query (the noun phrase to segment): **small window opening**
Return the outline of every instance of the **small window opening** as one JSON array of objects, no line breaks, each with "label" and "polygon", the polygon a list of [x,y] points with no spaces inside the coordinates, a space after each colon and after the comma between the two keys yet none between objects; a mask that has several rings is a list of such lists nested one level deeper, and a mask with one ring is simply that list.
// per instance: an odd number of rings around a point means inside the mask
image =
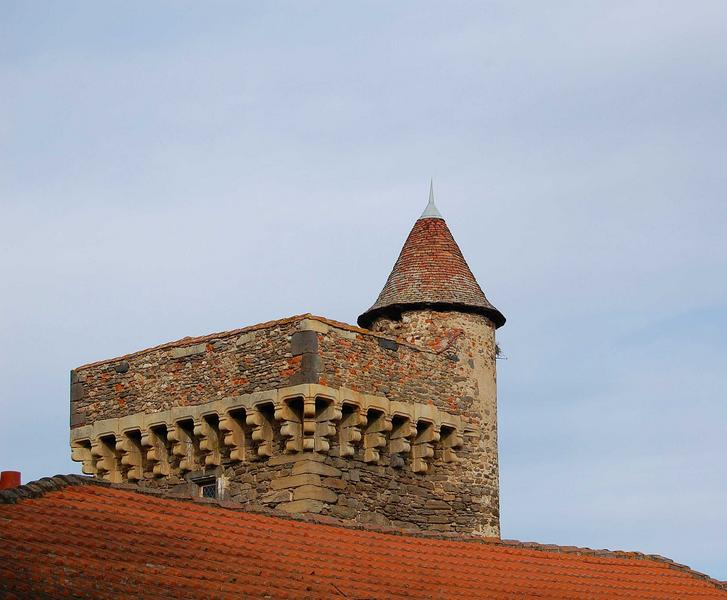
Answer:
[{"label": "small window opening", "polygon": [[205,498],[217,498],[217,487],[216,483],[211,483],[213,484],[208,484],[201,486],[201,496]]},{"label": "small window opening", "polygon": [[203,498],[218,498],[218,480],[214,477],[203,477],[205,478],[194,479],[192,483],[197,484],[199,496]]}]

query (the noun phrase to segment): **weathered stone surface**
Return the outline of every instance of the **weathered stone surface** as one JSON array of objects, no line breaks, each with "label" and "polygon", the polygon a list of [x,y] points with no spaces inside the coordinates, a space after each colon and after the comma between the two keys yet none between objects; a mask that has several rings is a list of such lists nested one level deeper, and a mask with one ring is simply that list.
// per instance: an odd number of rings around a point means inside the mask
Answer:
[{"label": "weathered stone surface", "polygon": [[453,522],[453,516],[441,515],[432,515],[427,517],[427,522],[434,524],[447,524]]},{"label": "weathered stone surface", "polygon": [[310,473],[328,477],[340,477],[342,473],[340,470],[320,462],[310,460],[306,460],[295,463],[292,470],[292,474],[294,475]]},{"label": "weathered stone surface", "polygon": [[173,348],[170,352],[170,356],[175,359],[187,357],[205,353],[206,351],[206,344],[197,344],[196,345]]},{"label": "weathered stone surface", "polygon": [[270,485],[272,489],[276,490],[296,487],[304,485],[312,485],[321,486],[321,479],[319,475],[313,474],[302,474],[300,475],[295,475],[272,480]]},{"label": "weathered stone surface", "polygon": [[128,362],[129,361],[122,361],[114,365],[114,369],[117,373],[122,374],[123,374],[129,371],[130,366]]},{"label": "weathered stone surface", "polygon": [[295,385],[305,383],[318,383],[323,368],[323,364],[320,356],[317,354],[306,353],[301,355],[300,370],[290,376],[290,384]]},{"label": "weathered stone surface", "polygon": [[359,514],[359,521],[362,523],[371,525],[375,526],[384,527],[389,526],[392,522],[387,518],[379,513],[364,511]]},{"label": "weathered stone surface", "polygon": [[81,426],[86,424],[84,415],[72,412],[70,416],[70,427],[73,428]]},{"label": "weathered stone surface", "polygon": [[304,485],[293,489],[293,500],[303,500],[305,499],[318,500],[329,503],[334,503],[337,499],[337,494],[330,489],[314,485]]},{"label": "weathered stone surface", "polygon": [[295,454],[281,454],[270,458],[267,464],[271,466],[275,466],[296,463],[302,461],[318,461],[322,462],[325,461],[325,456],[317,453],[297,453]]},{"label": "weathered stone surface", "polygon": [[323,333],[328,333],[329,329],[328,324],[322,322],[316,319],[304,319],[299,323],[299,327],[300,331],[307,330]]},{"label": "weathered stone surface", "polygon": [[342,490],[346,488],[347,486],[346,482],[341,479],[333,477],[326,477],[322,480],[322,484],[324,487],[328,487],[332,489]]},{"label": "weathered stone surface", "polygon": [[78,382],[71,385],[71,391],[70,398],[72,403],[83,399],[85,395],[85,392],[83,384]]},{"label": "weathered stone surface", "polygon": [[265,494],[260,497],[260,502],[265,503],[272,503],[288,501],[292,500],[292,491],[289,489],[282,489],[284,490],[275,491]]},{"label": "weathered stone surface", "polygon": [[398,343],[392,340],[383,338],[377,338],[378,343],[381,348],[392,351],[397,351],[399,347]]},{"label": "weathered stone surface", "polygon": [[437,509],[435,510],[443,509],[447,510],[451,508],[450,504],[446,502],[440,500],[436,500],[430,499],[425,502],[424,507],[426,509]]},{"label": "weathered stone surface", "polygon": [[314,331],[300,331],[294,333],[291,338],[291,352],[293,356],[295,356],[306,353],[318,353],[318,334]]},{"label": "weathered stone surface", "polygon": [[326,505],[322,502],[317,500],[298,500],[279,504],[276,508],[289,513],[320,513]]},{"label": "weathered stone surface", "polygon": [[335,517],[340,519],[347,520],[353,519],[356,515],[356,509],[348,506],[339,505],[335,505],[330,508],[330,514]]}]

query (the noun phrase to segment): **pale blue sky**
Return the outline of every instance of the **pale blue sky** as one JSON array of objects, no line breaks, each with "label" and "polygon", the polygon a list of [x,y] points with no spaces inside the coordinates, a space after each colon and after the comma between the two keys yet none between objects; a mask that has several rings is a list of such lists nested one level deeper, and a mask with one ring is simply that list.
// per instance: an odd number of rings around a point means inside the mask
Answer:
[{"label": "pale blue sky", "polygon": [[508,359],[499,362],[502,531],[503,537],[663,554],[723,580],[727,575],[727,176],[727,3],[716,2],[155,2],[0,2],[0,381],[0,468],[22,470],[26,479],[79,470],[68,452],[68,371],[75,366],[189,335],[204,334],[309,311],[352,323],[373,302],[426,199],[429,177],[433,175],[439,207],[490,300],[509,318],[498,339]]}]

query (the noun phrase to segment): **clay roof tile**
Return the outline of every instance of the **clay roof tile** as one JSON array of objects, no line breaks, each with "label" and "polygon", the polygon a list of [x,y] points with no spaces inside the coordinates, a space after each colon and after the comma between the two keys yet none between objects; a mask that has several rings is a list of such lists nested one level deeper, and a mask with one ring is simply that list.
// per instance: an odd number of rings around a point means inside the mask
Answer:
[{"label": "clay roof tile", "polygon": [[727,598],[724,584],[661,557],[441,534],[444,540],[431,534],[391,533],[339,526],[230,509],[227,505],[151,496],[132,486],[111,485],[80,476],[56,477],[16,488],[33,492],[20,498],[10,490],[0,490],[0,596],[14,598],[116,598],[121,597],[178,598],[531,598],[552,599],[611,598],[616,599]]},{"label": "clay roof tile", "polygon": [[358,318],[358,324],[367,329],[375,319],[383,314],[397,313],[404,309],[429,308],[479,313],[488,317],[498,328],[505,323],[505,316],[489,302],[470,269],[447,225],[434,205],[430,189],[430,201],[422,216],[416,221],[386,282],[375,304]]}]

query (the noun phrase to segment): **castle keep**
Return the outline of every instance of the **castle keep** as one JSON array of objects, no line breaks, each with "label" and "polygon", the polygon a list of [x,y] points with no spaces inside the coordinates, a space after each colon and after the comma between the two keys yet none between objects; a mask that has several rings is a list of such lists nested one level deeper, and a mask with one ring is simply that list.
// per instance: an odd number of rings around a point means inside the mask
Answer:
[{"label": "castle keep", "polygon": [[84,473],[115,483],[130,482],[141,488],[162,489],[172,494],[213,497],[233,501],[245,507],[327,516],[343,522],[500,536],[496,412],[495,331],[506,319],[484,296],[430,194],[429,206],[415,224],[375,304],[358,318],[358,327],[307,314],[197,338],[188,338],[77,368],[71,372],[71,446],[73,459],[82,463]]}]

